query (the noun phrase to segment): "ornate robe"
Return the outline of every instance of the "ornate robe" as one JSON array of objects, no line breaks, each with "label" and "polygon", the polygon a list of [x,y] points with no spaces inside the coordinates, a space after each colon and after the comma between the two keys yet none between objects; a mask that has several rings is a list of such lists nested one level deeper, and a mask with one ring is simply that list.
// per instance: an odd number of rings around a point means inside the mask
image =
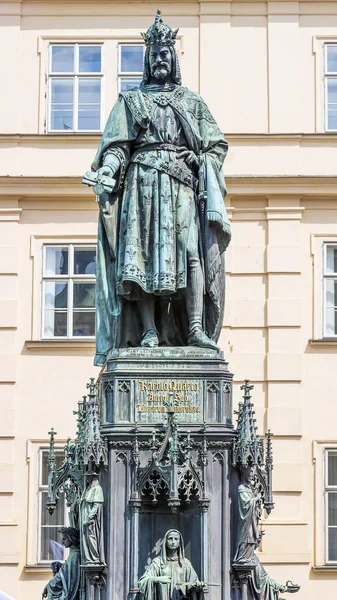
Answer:
[{"label": "ornate robe", "polygon": [[[141,332],[136,303],[141,289],[158,297],[156,322],[163,318],[163,327],[158,327],[160,344],[185,345],[187,341],[187,317],[181,293],[187,286],[187,255],[190,244],[196,239],[204,272],[205,303],[204,312],[208,334],[214,339],[218,339],[222,323],[224,303],[224,252],[230,240],[229,226],[223,201],[225,193],[224,182],[221,170],[227,150],[227,143],[207,107],[199,95],[175,84],[167,86],[142,84],[141,88],[122,93],[110,114],[92,167],[95,171],[102,165],[106,153],[116,153],[121,165],[114,192],[110,195],[104,194],[99,198],[100,212],[98,242],[96,335],[98,355],[105,357],[110,349],[122,346],[136,346],[140,344]],[[201,224],[197,198],[199,172],[187,164],[185,153],[192,151],[196,159],[202,154],[205,164],[207,202]]]}]

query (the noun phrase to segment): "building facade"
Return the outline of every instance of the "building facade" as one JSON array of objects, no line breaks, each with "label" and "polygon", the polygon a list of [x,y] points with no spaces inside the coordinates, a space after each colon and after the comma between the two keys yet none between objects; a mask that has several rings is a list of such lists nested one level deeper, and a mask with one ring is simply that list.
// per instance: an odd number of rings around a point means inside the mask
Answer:
[{"label": "building facade", "polygon": [[[254,385],[253,398],[260,433],[273,430],[275,509],[262,525],[266,532],[260,551],[260,560],[280,583],[290,578],[302,586],[297,599],[315,600],[334,596],[337,578],[337,406],[334,400],[337,336],[337,2],[315,1],[236,2],[190,0],[162,3],[163,18],[173,27],[180,27],[177,42],[184,85],[202,94],[230,144],[224,170],[229,194],[226,201],[234,235],[227,253],[227,303],[220,343],[234,375],[234,402],[241,400],[240,384],[248,377]],[[51,574],[49,561],[62,558],[56,530],[67,521],[63,503],[51,519],[44,509],[46,490],[46,451],[50,426],[55,427],[60,448],[75,429],[74,411],[90,376],[98,377],[99,369],[93,366],[95,259],[97,207],[92,191],[80,184],[83,174],[89,168],[105,122],[119,91],[134,86],[141,77],[143,48],[140,34],[153,20],[158,4],[150,1],[9,0],[0,4],[2,94],[0,122],[0,590],[16,600],[37,598]]]}]

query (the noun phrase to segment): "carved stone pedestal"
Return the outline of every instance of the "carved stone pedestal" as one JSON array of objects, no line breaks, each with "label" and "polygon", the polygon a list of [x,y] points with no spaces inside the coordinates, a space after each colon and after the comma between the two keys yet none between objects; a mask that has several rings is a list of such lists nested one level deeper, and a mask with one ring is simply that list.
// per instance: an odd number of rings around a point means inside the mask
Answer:
[{"label": "carved stone pedestal", "polygon": [[105,496],[108,500],[107,513],[107,559],[108,572],[106,598],[117,600],[136,599],[138,595],[138,581],[148,563],[159,553],[161,542],[167,530],[174,528],[180,531],[184,539],[186,556],[190,560],[200,579],[206,582],[205,595],[213,600],[230,600],[230,549],[229,454],[233,439],[231,396],[232,376],[221,353],[211,350],[189,347],[188,348],[122,349],[109,360],[100,378],[99,384],[102,421],[101,434],[109,443],[109,471],[105,478]]}]

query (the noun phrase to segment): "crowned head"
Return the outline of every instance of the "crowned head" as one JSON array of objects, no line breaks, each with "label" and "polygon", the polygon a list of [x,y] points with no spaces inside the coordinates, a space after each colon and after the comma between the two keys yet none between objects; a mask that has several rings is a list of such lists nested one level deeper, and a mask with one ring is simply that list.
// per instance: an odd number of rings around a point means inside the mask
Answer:
[{"label": "crowned head", "polygon": [[154,22],[145,33],[141,33],[147,48],[154,45],[167,46],[174,46],[176,41],[177,34],[179,29],[174,30],[168,25],[163,23],[161,12],[158,8]]}]

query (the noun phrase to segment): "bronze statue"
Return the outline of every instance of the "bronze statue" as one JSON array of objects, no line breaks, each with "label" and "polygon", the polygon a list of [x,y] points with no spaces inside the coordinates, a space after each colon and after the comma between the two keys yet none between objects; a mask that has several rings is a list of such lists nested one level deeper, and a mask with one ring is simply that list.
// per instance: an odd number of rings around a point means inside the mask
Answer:
[{"label": "bronze statue", "polygon": [[259,522],[262,512],[262,504],[259,492],[254,486],[252,479],[253,467],[249,465],[240,467],[241,478],[241,482],[238,488],[238,528],[236,552],[234,558],[233,563],[238,572],[240,566],[251,566],[251,576],[248,580],[248,597],[252,600],[278,600],[280,592],[294,593],[299,590],[299,586],[288,580],[285,585],[278,584],[275,580],[271,579],[254,552],[260,545],[263,533],[259,528]]},{"label": "bronze statue", "polygon": [[85,565],[91,563],[100,564],[104,564],[104,550],[103,527],[103,504],[104,500],[102,487],[99,482],[98,475],[94,472],[89,472],[85,475],[89,480],[89,484],[83,494],[80,505],[81,541],[83,561]]},{"label": "bronze statue", "polygon": [[143,76],[141,86],[121,93],[108,119],[92,168],[83,181],[95,185],[100,210],[98,236],[96,338],[95,365],[104,365],[110,350],[124,346],[142,346],[146,347],[191,345],[216,349],[223,319],[225,287],[224,252],[230,240],[230,232],[224,203],[225,187],[221,169],[228,147],[223,135],[202,98],[196,93],[182,87],[178,57],[175,48],[177,32],[164,24],[158,10],[155,22],[143,36],[146,47]]},{"label": "bronze statue", "polygon": [[142,596],[143,600],[178,600],[186,598],[193,600],[203,600],[204,596],[203,591],[204,584],[198,580],[198,577],[189,560],[185,558],[183,538],[179,531],[172,529],[166,532],[162,544],[161,554],[152,561],[139,581],[139,589]]},{"label": "bronze statue", "polygon": [[70,549],[70,553],[67,559],[63,564],[57,561],[52,562],[52,568],[54,575],[43,590],[42,597],[51,600],[78,600],[78,594],[80,582],[80,566],[81,560],[79,544],[79,531],[72,527],[65,527],[60,530],[62,534],[62,543],[65,547]]}]

